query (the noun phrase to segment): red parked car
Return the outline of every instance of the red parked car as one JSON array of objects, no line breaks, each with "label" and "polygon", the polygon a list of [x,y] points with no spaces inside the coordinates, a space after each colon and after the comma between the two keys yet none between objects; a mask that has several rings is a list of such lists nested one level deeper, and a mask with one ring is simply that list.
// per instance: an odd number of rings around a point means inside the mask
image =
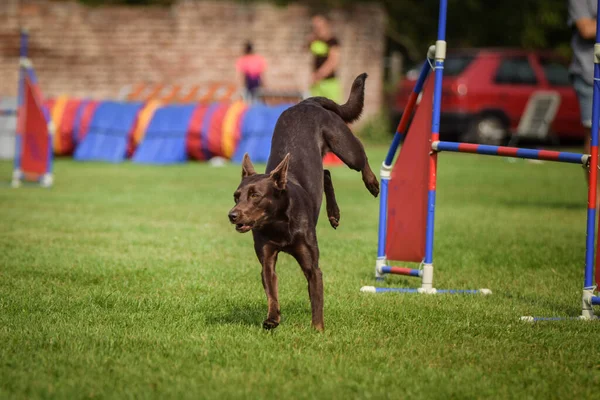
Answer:
[{"label": "red parked car", "polygon": [[[560,96],[560,104],[550,129],[550,134],[557,139],[583,139],[585,131],[580,121],[579,107],[576,95],[571,85],[566,63],[553,52],[533,51],[505,49],[470,49],[450,52],[445,61],[441,115],[440,135],[447,140],[457,139],[463,141],[491,144],[504,144],[516,130],[531,94],[540,90],[557,92]],[[415,69],[408,72],[405,79],[400,83],[395,95],[392,113],[394,122],[398,121],[417,79],[422,64]]]}]

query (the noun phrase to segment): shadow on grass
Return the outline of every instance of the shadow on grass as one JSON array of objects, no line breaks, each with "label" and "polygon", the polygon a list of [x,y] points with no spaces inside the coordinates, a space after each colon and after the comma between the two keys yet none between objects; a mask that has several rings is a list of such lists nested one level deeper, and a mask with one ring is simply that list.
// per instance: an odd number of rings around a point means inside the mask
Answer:
[{"label": "shadow on grass", "polygon": [[378,279],[374,278],[374,273],[365,273],[360,277],[364,280],[360,281],[365,283],[362,286],[389,287],[410,288],[417,288],[421,286],[421,278],[413,277],[415,278],[406,278],[401,275],[397,275],[387,274],[384,278]]},{"label": "shadow on grass", "polygon": [[[240,300],[234,302],[230,301],[215,309],[206,316],[206,323],[210,325],[240,325],[256,327],[262,327],[263,320],[266,318],[267,310],[267,301],[262,302],[250,301],[245,302]],[[294,301],[282,303],[282,324],[286,318],[286,315],[302,315],[306,314],[310,317],[310,306],[301,301]]]}]

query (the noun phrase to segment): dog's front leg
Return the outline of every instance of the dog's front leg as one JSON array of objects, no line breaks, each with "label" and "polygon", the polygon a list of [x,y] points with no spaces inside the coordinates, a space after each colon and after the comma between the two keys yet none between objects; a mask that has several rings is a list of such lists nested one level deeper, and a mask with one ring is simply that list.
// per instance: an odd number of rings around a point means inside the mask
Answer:
[{"label": "dog's front leg", "polygon": [[268,245],[257,245],[255,247],[256,252],[262,266],[262,270],[261,274],[263,286],[266,294],[268,305],[268,310],[267,317],[263,322],[263,328],[268,330],[276,328],[280,322],[280,309],[278,299],[278,285],[276,272],[275,268],[277,260],[277,256],[279,251]]},{"label": "dog's front leg", "polygon": [[304,243],[297,246],[293,255],[299,263],[308,282],[308,291],[311,304],[312,318],[312,325],[317,331],[324,331],[323,300],[323,288],[322,273],[318,265],[319,252],[316,239],[304,244]]},{"label": "dog's front leg", "polygon": [[339,225],[340,215],[340,211],[338,205],[336,201],[335,194],[330,172],[329,170],[325,169],[324,172],[324,191],[326,199],[326,207],[328,218],[332,227],[336,230]]}]

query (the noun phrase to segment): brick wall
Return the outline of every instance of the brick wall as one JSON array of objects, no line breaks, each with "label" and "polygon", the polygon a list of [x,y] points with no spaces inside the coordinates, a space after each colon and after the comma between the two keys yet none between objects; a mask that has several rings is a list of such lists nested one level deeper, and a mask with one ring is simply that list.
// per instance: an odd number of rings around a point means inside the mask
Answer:
[{"label": "brick wall", "polygon": [[[309,30],[310,11],[302,6],[278,7],[267,3],[243,4],[221,1],[201,1],[181,0],[170,8],[113,6],[88,7],[72,2],[33,0],[1,0],[0,5],[0,94],[11,97],[16,91],[18,56],[18,32],[22,26],[30,31],[30,53],[44,93],[50,96],[65,94],[98,98],[115,98],[124,85],[146,82],[190,85],[214,81],[235,81],[234,64],[246,39],[254,40],[256,51],[264,55],[269,65],[266,80],[268,87],[306,90],[309,82],[311,59],[303,45]],[[367,85],[367,115],[377,111],[381,105],[385,13],[379,5],[362,4],[332,13],[336,33],[342,44],[342,65],[339,71],[346,94],[355,75],[365,71],[371,75]]]}]

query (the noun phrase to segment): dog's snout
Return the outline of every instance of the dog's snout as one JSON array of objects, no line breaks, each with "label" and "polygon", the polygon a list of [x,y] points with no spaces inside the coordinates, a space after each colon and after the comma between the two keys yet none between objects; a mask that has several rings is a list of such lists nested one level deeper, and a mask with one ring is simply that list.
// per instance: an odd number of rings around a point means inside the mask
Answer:
[{"label": "dog's snout", "polygon": [[230,211],[228,215],[230,222],[234,223],[237,219],[239,216],[239,214],[235,211]]}]

